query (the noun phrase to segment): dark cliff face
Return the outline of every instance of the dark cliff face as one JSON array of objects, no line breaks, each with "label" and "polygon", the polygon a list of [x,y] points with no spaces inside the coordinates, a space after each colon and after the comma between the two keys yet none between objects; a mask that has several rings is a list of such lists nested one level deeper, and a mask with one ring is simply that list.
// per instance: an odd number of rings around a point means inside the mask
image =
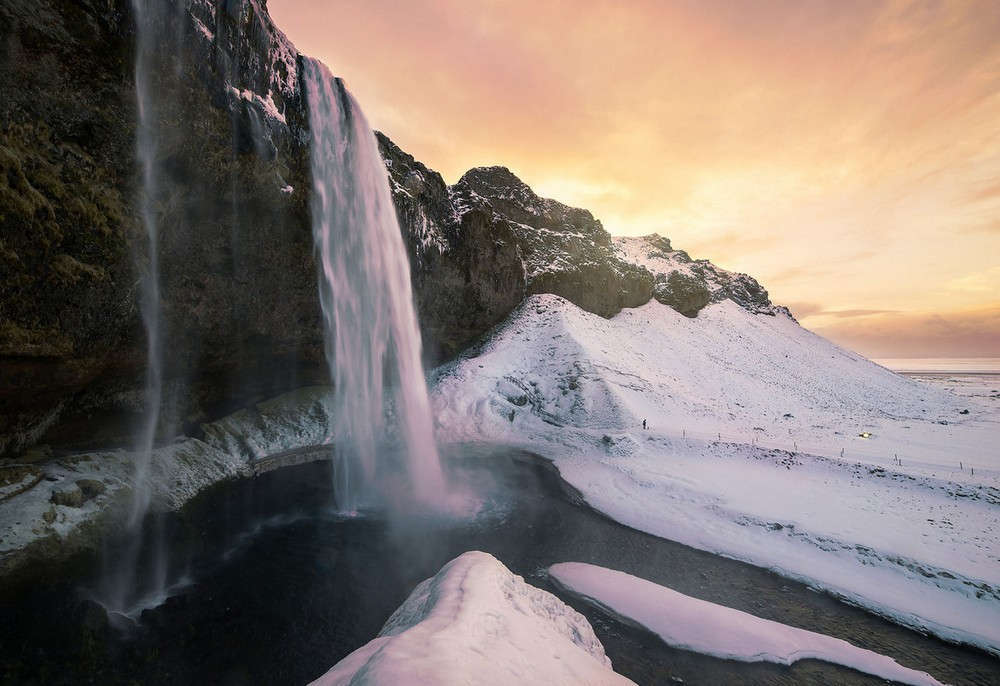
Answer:
[{"label": "dark cliff face", "polygon": [[525,296],[527,284],[524,265],[516,237],[487,210],[457,214],[451,191],[437,172],[431,170],[403,151],[383,134],[378,134],[380,148],[388,170],[393,197],[411,256],[411,269],[417,308],[424,336],[425,358],[432,364],[452,357],[509,314]]},{"label": "dark cliff face", "polygon": [[652,277],[646,270],[618,258],[613,249],[611,236],[588,210],[569,207],[553,200],[541,198],[505,167],[485,167],[468,171],[451,190],[456,213],[460,216],[472,210],[489,214],[496,225],[502,226],[514,236],[525,263],[528,294],[551,293],[564,297],[580,307],[603,316],[611,316],[623,308],[641,305],[649,300],[652,290]]},{"label": "dark cliff face", "polygon": [[621,237],[614,239],[616,252],[624,260],[643,267],[651,273],[654,281],[652,297],[689,317],[694,317],[705,306],[727,299],[732,300],[745,309],[756,314],[774,315],[779,312],[791,316],[787,309],[772,304],[766,290],[753,278],[746,274],[727,271],[703,259],[694,260],[685,251],[673,249],[670,239],[654,234],[641,237]]},{"label": "dark cliff face", "polygon": [[[136,161],[135,24],[129,0],[0,0],[0,455],[24,457],[33,444],[48,444],[59,450],[127,444],[142,410],[146,346],[138,302],[141,275],[146,268],[147,238],[139,214],[139,170]],[[268,17],[264,0],[161,0],[152,84],[158,190],[151,199],[158,225],[166,384],[162,436],[199,433],[199,423],[285,389],[327,381],[309,214],[309,133],[297,52]],[[774,313],[766,293],[750,276],[734,275],[672,249],[666,238],[613,239],[589,212],[539,197],[505,167],[476,168],[450,188],[440,176],[379,134],[379,141],[411,261],[414,290],[428,364],[451,358],[508,315],[528,294],[552,292],[605,317],[656,298],[692,317],[707,304],[729,296],[752,311]],[[621,241],[647,241],[627,248]]]},{"label": "dark cliff face", "polygon": [[[0,7],[0,303],[0,454],[17,452],[34,442],[103,444],[125,440],[141,407],[146,342],[138,305],[139,264],[145,264],[147,241],[137,208],[135,40],[130,2],[44,0],[34,3],[1,0]],[[154,65],[152,114],[157,121],[156,170],[162,184],[153,202],[160,230],[159,245],[168,396],[164,432],[178,431],[246,399],[316,380],[324,370],[307,206],[308,162],[301,135],[305,122],[294,81],[296,56],[257,2],[165,3],[157,31],[159,62]]]},{"label": "dark cliff face", "polygon": [[648,302],[653,290],[653,277],[646,269],[619,258],[611,237],[589,211],[539,197],[506,167],[487,167],[470,170],[455,185],[448,187],[440,176],[407,154],[381,133],[378,139],[389,174],[394,200],[410,248],[417,303],[431,361],[440,361],[454,355],[503,318],[528,294],[555,293],[592,312],[605,316]]},{"label": "dark cliff face", "polygon": [[132,209],[134,124],[128,23],[123,8],[93,3],[3,1],[0,8],[0,264],[0,454],[30,442],[57,418],[69,399],[111,367],[136,372],[142,363],[131,347],[138,335],[130,245],[138,229]]}]

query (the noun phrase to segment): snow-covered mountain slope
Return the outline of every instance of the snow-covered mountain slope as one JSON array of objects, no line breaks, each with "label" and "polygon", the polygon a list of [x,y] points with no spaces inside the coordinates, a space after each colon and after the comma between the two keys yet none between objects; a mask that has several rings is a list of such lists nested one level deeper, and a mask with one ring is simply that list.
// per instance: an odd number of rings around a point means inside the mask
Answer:
[{"label": "snow-covered mountain slope", "polygon": [[647,628],[672,647],[703,653],[724,659],[748,662],[771,662],[788,665],[803,659],[815,659],[841,665],[899,683],[920,686],[940,686],[940,682],[926,673],[903,667],[889,657],[854,646],[843,640],[797,628],[685,595],[671,589],[619,571],[584,563],[568,562],[551,566],[548,573],[561,586],[619,617]]},{"label": "snow-covered mountain slope", "polygon": [[402,686],[407,684],[470,685],[542,684],[551,685],[622,685],[634,683],[614,672],[602,646],[586,619],[548,592],[530,586],[487,553],[472,551],[453,559],[433,577],[421,583],[387,621],[379,636],[344,658],[315,682],[312,686],[336,686],[341,684]]},{"label": "snow-covered mountain slope", "polygon": [[433,392],[442,440],[483,440],[514,444],[554,459],[564,478],[581,491],[588,502],[621,522],[663,537],[777,570],[908,625],[1000,652],[1000,462],[994,444],[1000,430],[996,409],[895,374],[804,329],[785,314],[755,315],[727,300],[707,306],[692,320],[655,301],[604,320],[553,295],[528,298],[474,353],[437,371]]}]

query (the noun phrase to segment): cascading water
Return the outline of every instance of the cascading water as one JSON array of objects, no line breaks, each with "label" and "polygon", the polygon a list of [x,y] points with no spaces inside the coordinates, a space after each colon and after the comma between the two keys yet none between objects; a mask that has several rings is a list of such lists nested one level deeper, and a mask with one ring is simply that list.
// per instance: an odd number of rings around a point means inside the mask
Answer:
[{"label": "cascading water", "polygon": [[443,495],[444,482],[434,437],[428,394],[421,362],[421,339],[413,303],[408,259],[376,140],[360,108],[339,79],[335,79],[321,62],[304,58],[303,68],[311,134],[312,227],[319,274],[319,292],[324,322],[326,356],[334,386],[336,461],[335,497],[341,510],[356,511],[364,491],[372,485],[378,466],[379,444],[386,430],[383,393],[387,368],[406,467],[413,495],[420,502],[429,503]]},{"label": "cascading water", "polygon": [[134,472],[132,499],[123,542],[120,549],[105,551],[105,567],[99,599],[112,615],[134,619],[142,609],[160,603],[166,596],[167,566],[159,523],[153,522],[151,539],[144,535],[145,518],[150,508],[152,493],[150,478],[154,445],[163,402],[163,356],[159,266],[159,227],[155,207],[159,184],[156,161],[157,137],[151,90],[151,62],[156,49],[155,30],[164,23],[157,3],[133,0],[132,5],[136,21],[136,53],[134,65],[137,114],[136,153],[141,173],[140,214],[146,237],[146,263],[137,256],[137,264],[141,273],[140,308],[147,338],[147,358],[145,388],[145,411],[133,454]]},{"label": "cascading water", "polygon": [[138,445],[133,503],[129,523],[130,528],[137,526],[147,511],[150,503],[149,472],[153,447],[162,404],[163,378],[163,357],[161,335],[159,260],[158,240],[159,228],[154,206],[158,181],[156,162],[157,141],[154,129],[149,68],[150,52],[154,49],[150,35],[152,18],[145,11],[146,1],[133,0],[133,6],[137,19],[137,43],[135,63],[135,82],[138,119],[136,153],[142,172],[141,215],[147,242],[148,265],[142,280],[141,299],[141,312],[147,335],[146,400],[146,411]]}]

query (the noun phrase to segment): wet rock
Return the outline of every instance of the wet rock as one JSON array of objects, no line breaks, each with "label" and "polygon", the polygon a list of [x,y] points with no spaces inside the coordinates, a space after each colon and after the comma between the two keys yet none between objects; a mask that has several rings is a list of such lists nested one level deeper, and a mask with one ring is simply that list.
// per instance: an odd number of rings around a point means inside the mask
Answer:
[{"label": "wet rock", "polygon": [[50,499],[53,504],[67,507],[78,508],[82,507],[86,499],[82,490],[74,484],[74,485],[60,489],[53,490]]},{"label": "wet rock", "polygon": [[39,446],[36,446],[22,454],[21,460],[24,462],[31,463],[44,462],[52,457],[52,451],[50,446],[46,445]]},{"label": "wet rock", "polygon": [[[134,24],[129,1],[39,0],[28,13],[16,3],[0,3],[0,241],[0,453],[21,457],[32,444],[42,442],[73,449],[127,444],[143,402],[145,346],[136,287],[139,275],[134,258],[147,252],[139,214],[135,153]],[[165,328],[173,332],[166,385],[182,401],[167,422],[183,430],[210,416],[220,416],[248,399],[270,396],[325,373],[306,193],[281,193],[285,185],[307,189],[308,152],[301,136],[305,115],[297,96],[295,52],[274,27],[261,3],[197,2],[167,14],[154,105],[162,122],[197,122],[197,126],[168,127],[158,141],[163,195],[157,199]],[[232,15],[222,5],[241,8]]]},{"label": "wet rock", "polygon": [[110,627],[107,613],[104,608],[92,600],[85,599],[81,601],[82,605],[80,609],[82,614],[81,621],[82,626],[87,630],[96,633],[101,633],[107,631]]},{"label": "wet rock", "polygon": [[105,484],[98,480],[94,479],[80,479],[75,482],[83,494],[85,500],[89,500],[106,492],[106,488]]},{"label": "wet rock", "polygon": [[49,501],[54,504],[69,507],[80,508],[88,501],[99,495],[103,494],[106,490],[106,486],[100,481],[92,479],[79,479],[74,484],[53,490]]}]

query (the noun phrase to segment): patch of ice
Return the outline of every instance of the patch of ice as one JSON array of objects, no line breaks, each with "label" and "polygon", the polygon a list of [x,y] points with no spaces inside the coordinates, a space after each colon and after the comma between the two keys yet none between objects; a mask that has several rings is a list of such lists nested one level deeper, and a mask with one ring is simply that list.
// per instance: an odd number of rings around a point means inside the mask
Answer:
[{"label": "patch of ice", "polygon": [[210,42],[214,41],[215,37],[214,33],[209,29],[205,25],[202,21],[195,16],[191,15],[192,20],[197,30],[206,40]]},{"label": "patch of ice", "polygon": [[803,659],[815,659],[844,666],[884,679],[915,686],[940,686],[940,682],[926,673],[903,667],[887,656],[854,646],[846,641],[757,617],[744,612],[691,597],[626,573],[588,564],[571,562],[553,565],[548,572],[560,585],[618,616],[647,628],[672,647],[701,653],[724,659],[748,662],[764,661],[787,665]]},{"label": "patch of ice", "polygon": [[266,98],[249,89],[240,90],[229,85],[228,90],[235,97],[246,101],[255,105],[265,116],[282,124],[287,124],[284,114],[278,110],[272,98],[271,92],[269,91]]},{"label": "patch of ice", "polygon": [[[153,451],[150,474],[154,505],[159,509],[178,509],[206,487],[224,479],[249,474],[257,460],[287,451],[327,444],[331,439],[331,411],[328,387],[309,387],[288,393],[202,426],[204,440],[183,438]],[[134,476],[133,456],[125,450],[74,455],[38,465],[43,478],[23,492],[13,495],[14,489],[3,492],[10,497],[0,500],[0,571],[29,546],[49,539],[61,545],[107,515],[113,518],[120,514],[115,508],[126,501]],[[82,480],[97,481],[104,485],[104,492],[88,497],[77,507],[52,502],[54,492],[78,489],[75,483]]]},{"label": "patch of ice", "polygon": [[[127,451],[106,451],[71,456],[39,465],[45,477],[29,490],[0,502],[0,568],[31,544],[50,539],[59,543],[81,532],[82,525],[95,522],[125,500],[121,497],[131,489],[134,476],[134,460]],[[149,477],[155,506],[161,509],[177,509],[208,485],[245,472],[247,463],[237,454],[225,452],[199,440],[187,438],[153,451]],[[99,482],[103,487],[103,492],[91,494],[74,505],[62,499],[52,500],[55,492],[80,492],[79,481]]]},{"label": "patch of ice", "polygon": [[205,442],[221,451],[239,456],[249,462],[289,450],[326,444],[331,441],[333,406],[331,388],[323,386],[316,386],[299,389],[236,412],[220,420],[202,425]]}]

